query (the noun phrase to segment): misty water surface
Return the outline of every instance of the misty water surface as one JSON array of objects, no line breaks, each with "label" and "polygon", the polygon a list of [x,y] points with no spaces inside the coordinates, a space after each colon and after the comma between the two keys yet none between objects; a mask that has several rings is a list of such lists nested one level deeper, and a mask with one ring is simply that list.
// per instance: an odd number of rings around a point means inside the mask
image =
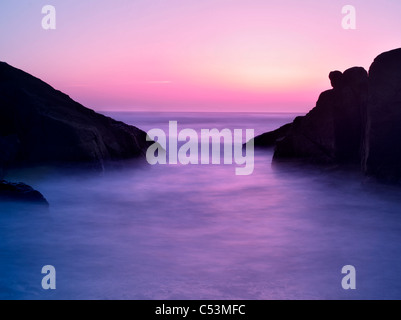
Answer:
[{"label": "misty water surface", "polygon": [[[138,167],[128,163],[122,168],[101,173],[71,174],[43,168],[31,172],[13,173],[7,179],[24,181],[41,191],[51,204],[49,211],[37,211],[33,208],[3,207],[0,216],[0,299],[312,299],[401,298],[401,192],[395,188],[373,184],[357,173],[339,172],[331,168],[310,169],[303,166],[271,166],[272,151],[256,152],[254,173],[249,176],[235,176],[235,165],[174,165]],[[144,129],[161,128],[167,131],[168,120],[178,120],[178,128],[221,128],[238,129],[253,128],[257,134],[273,129],[293,119],[295,115],[281,114],[183,114],[113,113],[113,117]],[[57,269],[57,290],[44,292],[41,287],[41,267],[50,264]],[[341,267],[350,264],[357,269],[357,290],[346,291],[341,288]]]}]

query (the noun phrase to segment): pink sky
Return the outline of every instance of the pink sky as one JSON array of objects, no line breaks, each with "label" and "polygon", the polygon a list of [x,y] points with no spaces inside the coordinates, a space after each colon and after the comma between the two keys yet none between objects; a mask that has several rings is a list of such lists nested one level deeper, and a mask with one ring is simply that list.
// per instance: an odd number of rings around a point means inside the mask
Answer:
[{"label": "pink sky", "polygon": [[401,46],[399,39],[401,3],[397,1],[351,1],[357,11],[357,30],[344,30],[341,26],[343,3],[339,1],[251,0],[184,0],[50,1],[57,11],[57,30],[45,30],[41,28],[41,5],[25,0],[18,1],[5,0],[0,3],[0,59],[37,76],[86,106],[98,110],[205,111],[242,111],[305,112],[312,108],[320,92],[331,87],[327,77],[331,70],[342,70],[357,65],[367,68],[377,54]]}]

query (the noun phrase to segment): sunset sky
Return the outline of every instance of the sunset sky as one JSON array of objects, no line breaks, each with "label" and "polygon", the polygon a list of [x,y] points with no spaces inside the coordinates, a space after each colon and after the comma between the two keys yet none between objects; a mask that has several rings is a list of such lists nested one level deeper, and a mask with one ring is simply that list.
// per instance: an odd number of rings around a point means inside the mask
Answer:
[{"label": "sunset sky", "polygon": [[[342,70],[357,65],[367,68],[378,54],[401,46],[401,1],[387,0],[352,0],[348,3],[334,0],[307,1],[283,0],[279,1],[259,0],[74,0],[63,1],[51,0],[47,2],[35,0],[0,0],[0,59],[40,78],[84,105],[97,110],[202,111],[243,111],[304,112],[313,107],[320,91],[330,88],[328,73],[334,69]],[[57,13],[57,30],[44,30],[41,25],[42,7],[47,4],[54,5]],[[356,7],[356,30],[344,30],[341,25],[343,15],[341,9],[346,3]]]}]

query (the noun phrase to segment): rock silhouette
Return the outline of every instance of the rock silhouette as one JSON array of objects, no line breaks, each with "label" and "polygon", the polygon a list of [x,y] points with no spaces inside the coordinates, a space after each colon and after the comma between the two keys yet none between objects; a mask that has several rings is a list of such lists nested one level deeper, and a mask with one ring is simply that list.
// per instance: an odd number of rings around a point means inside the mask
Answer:
[{"label": "rock silhouette", "polygon": [[3,168],[12,165],[61,164],[70,164],[89,163],[96,167],[102,167],[104,162],[108,160],[116,160],[140,157],[145,155],[146,149],[149,144],[146,140],[146,133],[136,128],[97,113],[83,106],[39,79],[32,76],[3,62],[0,62],[0,176]]},{"label": "rock silhouette", "polygon": [[[292,123],[285,126],[288,130],[285,134],[277,135],[277,130],[267,133],[255,138],[255,146],[269,146],[275,143],[275,149],[273,161],[278,162],[285,160],[294,159],[315,163],[347,165],[351,164],[359,166],[364,173],[386,182],[401,182],[401,49],[401,48],[380,54],[374,61],[369,70],[369,75],[363,67],[353,67],[343,72],[333,71],[328,75],[333,88],[320,94],[315,107],[306,115],[295,119]],[[269,141],[260,137],[271,137]]]},{"label": "rock silhouette", "polygon": [[254,142],[256,147],[265,148],[270,148],[275,146],[277,141],[285,137],[289,132],[292,126],[292,123],[289,123],[273,131],[262,134],[254,138]]},{"label": "rock silhouette", "polygon": [[0,182],[0,201],[15,202],[22,202],[38,204],[47,206],[49,205],[47,201],[41,193],[35,190],[31,187],[23,183],[12,183],[2,180]]},{"label": "rock silhouette", "polygon": [[346,70],[344,73],[337,71],[330,73],[329,77],[334,88],[321,93],[315,107],[305,116],[296,118],[292,124],[291,128],[285,137],[276,143],[276,149],[274,155],[274,160],[278,161],[283,159],[294,158],[298,158],[318,163],[360,163],[361,159],[360,153],[362,137],[362,115],[367,96],[367,73],[362,67],[357,67]]},{"label": "rock silhouette", "polygon": [[363,170],[369,175],[375,176],[384,181],[397,182],[401,180],[401,72],[401,48],[380,54],[372,64],[369,70],[369,98],[367,106],[367,114],[365,135],[366,145],[364,151],[362,160]]}]

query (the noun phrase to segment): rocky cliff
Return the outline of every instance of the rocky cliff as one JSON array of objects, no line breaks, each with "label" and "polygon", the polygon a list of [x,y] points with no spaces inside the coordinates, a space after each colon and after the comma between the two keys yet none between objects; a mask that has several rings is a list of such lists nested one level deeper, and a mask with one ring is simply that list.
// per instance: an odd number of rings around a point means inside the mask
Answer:
[{"label": "rocky cliff", "polygon": [[[66,165],[75,167],[83,165],[102,170],[106,161],[145,157],[146,150],[150,143],[146,141],[146,133],[136,128],[97,113],[83,106],[39,79],[32,76],[3,62],[0,62],[0,180],[3,178],[5,168],[10,167],[45,165],[62,166]],[[41,194],[23,183],[10,183],[6,181],[0,181],[0,200],[7,201],[47,203]]]},{"label": "rocky cliff", "polygon": [[[368,72],[361,67],[353,67],[343,72],[333,71],[328,75],[333,88],[321,93],[315,107],[305,116],[296,118],[292,123],[285,126],[285,130],[277,130],[255,138],[255,146],[275,145],[273,161],[277,162],[290,159],[299,159],[315,163],[346,164],[358,165],[364,173],[383,181],[396,182],[401,182],[401,49],[396,49],[380,55],[375,59]],[[270,140],[263,139],[263,137],[270,137]]]},{"label": "rocky cliff", "polygon": [[362,156],[362,169],[369,175],[375,176],[386,181],[396,182],[401,180],[401,48],[379,55],[373,62],[369,70],[369,79],[368,102],[366,108],[366,127],[364,133],[365,144]]},{"label": "rocky cliff", "polygon": [[74,101],[70,97],[38,79],[1,61],[0,64],[0,167],[19,164],[27,165],[73,163],[89,163],[95,166],[102,166],[104,161],[124,159],[144,156],[146,149],[149,144],[146,140],[146,133],[136,128],[97,113]]}]

